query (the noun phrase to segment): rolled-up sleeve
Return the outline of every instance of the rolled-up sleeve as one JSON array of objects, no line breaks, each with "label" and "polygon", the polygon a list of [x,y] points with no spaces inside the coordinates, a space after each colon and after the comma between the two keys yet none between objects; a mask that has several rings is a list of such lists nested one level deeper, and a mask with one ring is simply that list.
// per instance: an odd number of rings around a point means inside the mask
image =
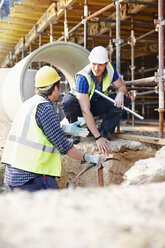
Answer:
[{"label": "rolled-up sleeve", "polygon": [[59,150],[62,155],[66,154],[69,149],[73,146],[73,143],[68,140],[60,126],[60,122],[59,121],[58,116],[54,107],[53,104],[49,103],[44,103],[39,106],[36,113],[36,120],[38,125],[45,135],[50,142]]},{"label": "rolled-up sleeve", "polygon": [[84,78],[86,77],[82,75],[78,75],[75,82],[75,88],[76,92],[87,94],[88,94],[88,92],[89,86],[86,78]]}]

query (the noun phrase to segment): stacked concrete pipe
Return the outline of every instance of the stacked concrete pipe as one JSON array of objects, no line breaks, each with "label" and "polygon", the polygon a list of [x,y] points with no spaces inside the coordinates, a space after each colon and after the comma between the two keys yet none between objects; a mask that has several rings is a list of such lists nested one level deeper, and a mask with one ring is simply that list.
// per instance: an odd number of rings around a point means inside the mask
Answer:
[{"label": "stacked concrete pipe", "polygon": [[34,79],[37,70],[30,69],[31,62],[43,62],[48,63],[54,66],[60,70],[64,75],[68,81],[71,87],[73,85],[75,73],[80,70],[89,63],[88,57],[89,51],[78,45],[74,43],[61,41],[59,42],[55,42],[49,43],[37,49],[20,61],[12,68],[0,69],[0,116],[5,119],[9,121],[13,121],[15,115],[18,109],[24,101],[35,94]]}]

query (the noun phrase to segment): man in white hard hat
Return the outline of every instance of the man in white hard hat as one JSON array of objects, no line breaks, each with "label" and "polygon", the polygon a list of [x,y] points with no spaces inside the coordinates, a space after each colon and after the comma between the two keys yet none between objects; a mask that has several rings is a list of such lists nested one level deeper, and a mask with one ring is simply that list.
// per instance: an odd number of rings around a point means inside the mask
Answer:
[{"label": "man in white hard hat", "polygon": [[67,138],[64,133],[64,131],[72,134],[73,135],[76,133],[83,136],[87,135],[88,131],[82,128],[78,128],[76,124],[68,124],[61,126],[53,103],[58,100],[60,93],[60,78],[56,70],[49,66],[45,66],[38,70],[35,77],[36,95],[35,95],[23,103],[16,115],[3,152],[2,162],[6,164],[6,168],[4,181],[12,190],[18,188],[23,190],[32,191],[52,189],[57,189],[58,187],[55,177],[61,177],[61,154],[65,154],[70,157],[89,163],[97,164],[97,167],[104,165],[105,158],[101,155],[90,155],[84,154],[75,148],[71,142]]},{"label": "man in white hard hat", "polygon": [[[88,58],[89,58],[90,64],[76,74],[75,87],[74,91],[70,94],[65,95],[62,104],[63,110],[66,116],[70,123],[75,122],[78,116],[83,116],[89,129],[95,138],[98,147],[100,152],[104,154],[110,152],[109,145],[109,140],[108,133],[114,133],[115,128],[122,117],[124,112],[123,105],[128,106],[131,100],[125,96],[128,94],[127,89],[125,85],[119,76],[113,64],[109,62],[107,50],[101,46],[96,46],[91,52]],[[111,85],[113,85],[117,91],[117,94],[111,95],[111,98],[115,99],[115,104],[112,103],[103,98],[95,92],[95,89],[107,95]],[[103,120],[100,129],[97,128],[94,116],[102,116]],[[78,143],[80,139],[76,138],[74,143]]]}]

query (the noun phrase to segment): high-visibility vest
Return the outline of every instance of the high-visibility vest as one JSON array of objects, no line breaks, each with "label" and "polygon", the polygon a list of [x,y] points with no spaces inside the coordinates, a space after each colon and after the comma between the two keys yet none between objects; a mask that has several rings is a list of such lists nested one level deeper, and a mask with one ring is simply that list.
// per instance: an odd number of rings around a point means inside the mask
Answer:
[{"label": "high-visibility vest", "polygon": [[[88,91],[90,101],[94,93],[95,89],[95,84],[93,78],[91,76],[91,69],[90,64],[88,65],[76,74],[76,78],[78,75],[82,75],[85,76],[88,82],[89,87]],[[102,90],[105,95],[107,95],[107,90],[110,86],[111,85],[114,74],[114,69],[112,65],[110,64],[112,63],[108,63],[106,67],[107,71],[107,75],[103,78]]]},{"label": "high-visibility vest", "polygon": [[43,103],[48,102],[45,98],[39,95],[36,95],[24,102],[22,106],[16,115],[10,132],[6,143],[2,157],[2,162],[6,163],[11,165],[12,167],[31,172],[39,174],[42,174],[54,176],[61,176],[61,155],[59,151],[55,148],[53,144],[51,144],[43,132],[38,126],[35,117],[38,106]]}]

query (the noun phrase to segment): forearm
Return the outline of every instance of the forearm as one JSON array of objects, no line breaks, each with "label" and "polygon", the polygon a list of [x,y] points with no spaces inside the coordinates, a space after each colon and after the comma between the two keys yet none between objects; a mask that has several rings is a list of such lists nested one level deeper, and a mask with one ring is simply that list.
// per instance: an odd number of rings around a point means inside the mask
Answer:
[{"label": "forearm", "polygon": [[69,149],[66,155],[72,158],[82,161],[85,160],[83,158],[84,154],[77,149],[76,150],[75,146],[71,146],[73,147]]},{"label": "forearm", "polygon": [[113,83],[113,84],[116,89],[118,93],[122,93],[123,95],[123,96],[128,94],[126,86],[123,82],[121,78],[120,77],[114,82]]},{"label": "forearm", "polygon": [[120,88],[118,89],[118,93],[119,92],[123,93],[123,95],[127,95],[128,93],[127,89],[125,85],[124,85],[120,86]]},{"label": "forearm", "polygon": [[90,109],[89,111],[82,111],[83,115],[84,118],[89,129],[94,136],[95,137],[101,136],[100,135],[100,134],[96,126],[96,123],[94,118],[91,112],[90,113]]}]

